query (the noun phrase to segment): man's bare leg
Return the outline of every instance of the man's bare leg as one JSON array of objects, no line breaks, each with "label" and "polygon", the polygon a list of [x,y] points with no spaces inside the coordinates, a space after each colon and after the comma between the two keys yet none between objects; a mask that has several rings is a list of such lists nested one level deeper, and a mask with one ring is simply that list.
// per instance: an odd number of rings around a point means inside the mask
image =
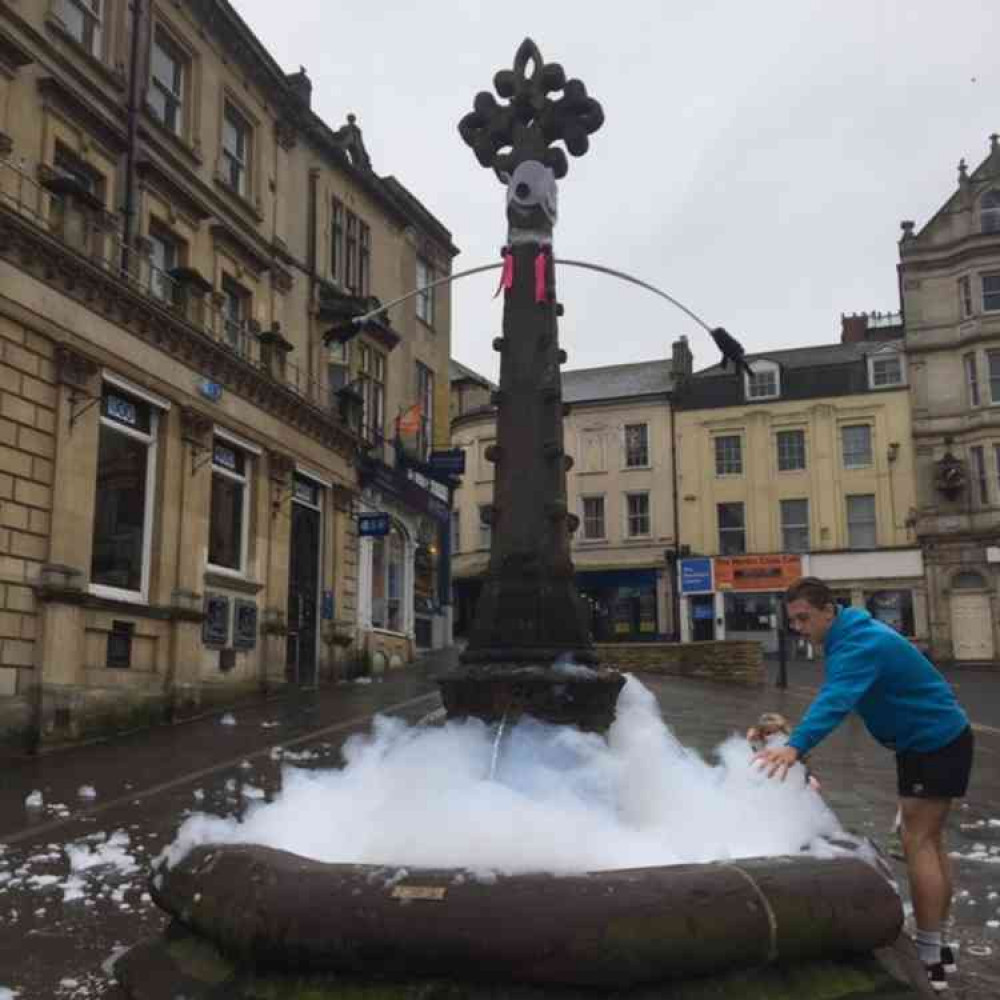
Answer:
[{"label": "man's bare leg", "polygon": [[902,840],[907,866],[916,923],[918,928],[925,931],[941,931],[950,910],[952,891],[951,868],[944,844],[944,827],[951,805],[951,799],[924,799],[908,797],[900,800],[902,815]]}]

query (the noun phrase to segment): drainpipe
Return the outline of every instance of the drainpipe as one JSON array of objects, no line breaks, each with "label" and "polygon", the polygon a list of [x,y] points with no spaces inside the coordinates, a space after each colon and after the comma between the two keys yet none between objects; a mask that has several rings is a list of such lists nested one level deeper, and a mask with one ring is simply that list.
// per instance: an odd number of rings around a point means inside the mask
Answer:
[{"label": "drainpipe", "polygon": [[671,450],[671,465],[674,549],[673,578],[671,582],[671,592],[674,641],[680,642],[681,635],[679,581],[680,575],[679,567],[680,551],[680,528],[676,420],[673,394],[668,397],[668,408],[670,416]]},{"label": "drainpipe", "polygon": [[135,168],[138,134],[140,81],[142,64],[139,57],[140,47],[144,42],[143,22],[145,13],[144,0],[131,0],[131,21],[127,116],[127,139],[124,202],[122,207],[123,221],[123,243],[121,265],[124,273],[128,273],[131,263],[130,259],[135,233]]}]

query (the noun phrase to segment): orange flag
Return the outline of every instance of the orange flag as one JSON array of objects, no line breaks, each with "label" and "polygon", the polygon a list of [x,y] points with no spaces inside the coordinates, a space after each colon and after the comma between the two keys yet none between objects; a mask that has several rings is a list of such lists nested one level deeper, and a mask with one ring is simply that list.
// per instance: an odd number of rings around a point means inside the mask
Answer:
[{"label": "orange flag", "polygon": [[401,414],[397,422],[398,432],[401,434],[415,434],[419,432],[422,425],[422,407],[418,402]]}]

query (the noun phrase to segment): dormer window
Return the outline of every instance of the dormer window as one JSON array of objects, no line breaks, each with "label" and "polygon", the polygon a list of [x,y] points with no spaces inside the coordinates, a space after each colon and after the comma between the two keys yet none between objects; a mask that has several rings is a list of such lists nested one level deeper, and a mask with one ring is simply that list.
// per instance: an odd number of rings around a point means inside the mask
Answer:
[{"label": "dormer window", "polygon": [[753,375],[744,374],[746,399],[751,400],[760,400],[776,398],[780,395],[780,369],[776,363],[768,361],[754,361],[749,363]]},{"label": "dormer window", "polygon": [[869,379],[869,388],[874,389],[880,389],[893,388],[905,386],[906,382],[905,362],[902,354],[898,351],[893,349],[879,353],[870,354],[867,359]]},{"label": "dormer window", "polygon": [[1000,232],[1000,190],[990,190],[984,194],[980,202],[980,214],[981,232],[986,233]]}]

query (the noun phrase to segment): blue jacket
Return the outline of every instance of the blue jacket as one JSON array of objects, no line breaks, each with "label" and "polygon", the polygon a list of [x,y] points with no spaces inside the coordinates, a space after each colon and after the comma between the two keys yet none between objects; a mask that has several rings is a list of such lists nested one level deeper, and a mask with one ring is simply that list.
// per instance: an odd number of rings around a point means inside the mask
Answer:
[{"label": "blue jacket", "polygon": [[940,749],[955,739],[969,723],[949,684],[921,653],[900,634],[859,608],[840,609],[826,636],[824,645],[826,660],[824,684],[800,724],[793,730],[788,742],[804,755],[824,739],[853,710],[857,711],[875,740],[894,750],[926,752]]}]

